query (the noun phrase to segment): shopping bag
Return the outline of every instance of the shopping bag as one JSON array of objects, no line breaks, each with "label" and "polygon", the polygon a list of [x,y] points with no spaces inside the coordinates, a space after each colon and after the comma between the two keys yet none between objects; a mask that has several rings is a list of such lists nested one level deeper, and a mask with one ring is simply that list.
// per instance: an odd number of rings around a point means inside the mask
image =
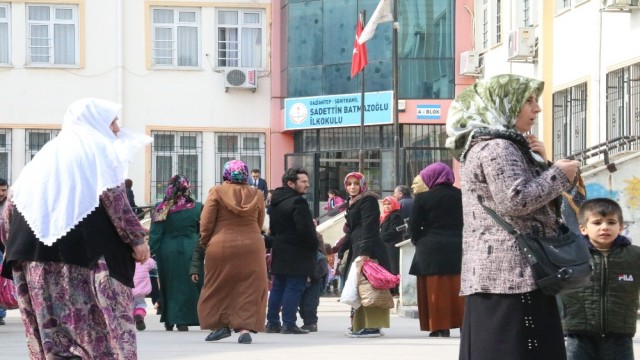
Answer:
[{"label": "shopping bag", "polygon": [[358,293],[358,276],[359,278],[361,260],[359,256],[352,263],[347,276],[344,287],[341,293],[340,302],[351,306],[356,309],[361,306],[360,299]]},{"label": "shopping bag", "polygon": [[[0,277],[0,308],[10,310],[18,308],[17,291],[15,286],[12,280]],[[2,270],[2,265],[0,265],[0,273]]]}]

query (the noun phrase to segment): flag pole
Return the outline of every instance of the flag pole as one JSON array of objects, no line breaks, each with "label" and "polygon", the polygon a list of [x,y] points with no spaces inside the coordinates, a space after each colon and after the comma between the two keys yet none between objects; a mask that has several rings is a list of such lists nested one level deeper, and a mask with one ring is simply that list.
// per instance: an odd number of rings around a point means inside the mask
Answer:
[{"label": "flag pole", "polygon": [[[365,68],[363,68],[361,72],[361,87],[360,126],[360,133],[359,158],[359,169],[358,171],[362,174],[364,174],[364,134],[365,112],[364,113],[365,105]],[[366,10],[362,10],[359,16],[363,17],[362,18],[362,24],[366,24]]]},{"label": "flag pole", "polygon": [[400,172],[400,148],[398,108],[398,25],[397,0],[393,0],[393,14],[392,37],[392,79],[393,101],[393,121],[394,143],[394,150],[393,167],[395,186],[397,186],[401,183],[402,179]]}]

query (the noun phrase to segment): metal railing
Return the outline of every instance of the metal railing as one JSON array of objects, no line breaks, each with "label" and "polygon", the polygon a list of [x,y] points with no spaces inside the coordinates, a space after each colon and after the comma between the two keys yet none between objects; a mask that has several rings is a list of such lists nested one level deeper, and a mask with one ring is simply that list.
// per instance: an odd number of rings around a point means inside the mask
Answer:
[{"label": "metal railing", "polygon": [[569,159],[581,161],[582,165],[586,165],[586,160],[598,156],[603,155],[604,164],[611,173],[617,171],[615,164],[610,161],[610,154],[626,150],[633,150],[632,145],[640,140],[640,135],[635,135],[633,136],[623,136],[608,140],[604,142],[576,152],[567,157]]}]

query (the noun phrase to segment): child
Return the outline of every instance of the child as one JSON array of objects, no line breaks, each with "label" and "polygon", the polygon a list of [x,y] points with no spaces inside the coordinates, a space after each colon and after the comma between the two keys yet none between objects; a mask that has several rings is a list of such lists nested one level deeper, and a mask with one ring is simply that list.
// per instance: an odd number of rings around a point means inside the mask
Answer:
[{"label": "child", "polygon": [[567,360],[592,359],[634,360],[632,339],[636,330],[636,318],[639,305],[638,293],[640,289],[640,247],[632,245],[629,239],[621,235],[623,228],[622,210],[615,201],[603,198],[587,200],[580,208],[578,216],[580,232],[586,237],[593,261],[594,271],[590,284],[585,288],[578,291],[562,295],[564,313],[563,320],[564,330],[567,335]]},{"label": "child", "polygon": [[134,299],[133,304],[134,308],[133,313],[137,331],[142,331],[146,329],[146,325],[143,318],[146,316],[146,303],[145,298],[151,291],[151,282],[149,272],[155,269],[156,264],[152,257],[150,258],[143,264],[136,262],[136,267],[134,277],[134,282],[133,295]]},{"label": "child", "polygon": [[299,305],[299,312],[304,324],[301,329],[311,332],[317,332],[317,323],[318,319],[317,314],[317,309],[319,305],[320,295],[326,284],[326,276],[329,270],[325,252],[324,251],[325,247],[321,233],[317,233],[318,241],[318,245],[316,269],[315,273],[308,280],[307,288],[303,291]]}]

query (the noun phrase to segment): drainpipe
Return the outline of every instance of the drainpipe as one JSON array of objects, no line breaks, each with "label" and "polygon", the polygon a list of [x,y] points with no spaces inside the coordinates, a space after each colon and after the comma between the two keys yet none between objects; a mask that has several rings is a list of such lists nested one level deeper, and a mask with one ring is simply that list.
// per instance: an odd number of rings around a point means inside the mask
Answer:
[{"label": "drainpipe", "polygon": [[[116,5],[116,81],[116,102],[123,106],[124,110],[124,78],[123,80],[124,73],[123,68],[124,64],[124,29],[123,8],[124,0],[117,0]],[[122,118],[120,121],[121,126],[124,125]],[[123,113],[121,117],[126,119]]]}]

